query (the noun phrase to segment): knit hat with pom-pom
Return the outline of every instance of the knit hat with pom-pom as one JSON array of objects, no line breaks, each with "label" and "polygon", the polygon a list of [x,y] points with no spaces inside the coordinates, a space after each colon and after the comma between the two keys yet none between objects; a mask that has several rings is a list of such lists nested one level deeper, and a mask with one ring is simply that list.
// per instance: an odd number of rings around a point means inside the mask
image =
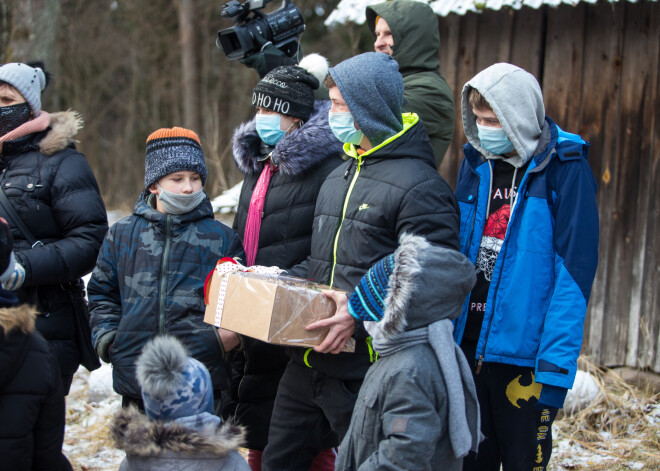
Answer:
[{"label": "knit hat with pom-pom", "polygon": [[298,66],[281,66],[272,70],[261,79],[253,90],[252,99],[252,106],[265,108],[281,114],[296,117],[306,121],[310,116],[314,107],[314,90],[318,89],[320,82],[327,74],[328,67],[327,60],[318,54],[311,54],[302,60]]},{"label": "knit hat with pom-pom", "polygon": [[167,421],[213,412],[213,389],[211,377],[207,369],[203,364],[189,356],[180,341],[174,337],[168,336],[159,336],[150,341],[144,348],[137,362],[137,377],[142,390],[142,396],[146,414],[149,418]]},{"label": "knit hat with pom-pom", "polygon": [[145,187],[147,188],[161,178],[169,174],[184,170],[198,173],[202,179],[202,183],[206,184],[207,172],[203,152],[198,135],[193,131],[179,127],[160,129],[152,133],[147,139],[145,166]]}]

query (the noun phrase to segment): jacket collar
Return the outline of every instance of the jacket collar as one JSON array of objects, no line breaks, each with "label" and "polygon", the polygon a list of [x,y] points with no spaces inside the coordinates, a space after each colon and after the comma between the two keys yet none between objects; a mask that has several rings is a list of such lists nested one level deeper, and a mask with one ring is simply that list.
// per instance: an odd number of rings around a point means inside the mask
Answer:
[{"label": "jacket collar", "polygon": [[42,132],[32,134],[16,140],[4,143],[2,151],[5,156],[10,156],[20,154],[31,150],[35,150],[47,156],[49,156],[61,151],[75,144],[75,137],[83,125],[82,119],[78,113],[70,111],[50,113],[51,122],[49,128]]},{"label": "jacket collar", "polygon": [[239,426],[225,422],[218,426],[212,423],[193,429],[175,422],[165,422],[149,419],[134,408],[120,410],[115,416],[110,426],[110,434],[117,448],[124,450],[128,455],[141,456],[152,456],[168,452],[185,452],[191,456],[200,453],[210,453],[223,457],[238,449],[244,443],[244,429]]},{"label": "jacket collar", "polygon": [[35,322],[36,309],[27,305],[21,305],[14,307],[6,307],[0,308],[0,333],[7,333],[15,329],[21,330],[22,332],[27,333],[33,331]]},{"label": "jacket collar", "polygon": [[[305,173],[315,167],[331,155],[341,153],[341,145],[332,132],[328,123],[329,100],[315,101],[314,110],[308,121],[300,128],[285,136],[277,143],[272,152],[273,161],[279,166],[279,171],[285,175],[296,176]],[[255,118],[238,126],[235,131],[232,141],[234,159],[240,171],[247,175],[260,173],[263,167],[262,161],[264,157],[261,153],[261,141],[256,130],[256,123]]]},{"label": "jacket collar", "polygon": [[408,158],[417,158],[425,161],[435,168],[435,162],[432,149],[427,135],[425,129],[421,124],[418,115],[414,113],[402,113],[403,125],[403,130],[395,135],[369,150],[359,155],[356,147],[352,144],[344,144],[344,151],[349,157],[363,161],[366,159],[385,159]]}]

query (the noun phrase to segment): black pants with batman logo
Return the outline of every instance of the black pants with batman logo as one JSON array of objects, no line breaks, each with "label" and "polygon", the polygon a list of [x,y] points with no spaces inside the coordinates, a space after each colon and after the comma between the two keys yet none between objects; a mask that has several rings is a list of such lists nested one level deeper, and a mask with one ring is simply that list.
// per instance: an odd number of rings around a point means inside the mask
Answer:
[{"label": "black pants with batman logo", "polygon": [[463,471],[499,471],[501,464],[503,471],[546,471],[552,449],[552,424],[558,412],[557,408],[537,405],[542,385],[534,382],[534,368],[497,363],[483,363],[480,372],[476,375],[475,346],[462,344],[462,348],[471,366],[480,406],[481,426],[485,439],[480,445],[477,454],[471,453],[464,459]]}]

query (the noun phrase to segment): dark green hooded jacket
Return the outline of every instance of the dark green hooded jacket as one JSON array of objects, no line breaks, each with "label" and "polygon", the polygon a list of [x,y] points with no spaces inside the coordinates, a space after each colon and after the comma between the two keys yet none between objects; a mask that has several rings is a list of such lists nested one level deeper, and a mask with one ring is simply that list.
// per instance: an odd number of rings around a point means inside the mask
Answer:
[{"label": "dark green hooded jacket", "polygon": [[376,16],[380,16],[388,23],[394,40],[393,56],[398,62],[400,71],[403,77],[405,90],[404,95],[405,102],[402,108],[403,112],[414,112],[420,117],[429,135],[434,153],[437,167],[439,167],[452,138],[454,131],[455,108],[451,89],[439,70],[438,52],[440,43],[437,17],[428,5],[419,2],[403,0],[396,0],[366,7],[366,19],[370,30],[374,33]]}]

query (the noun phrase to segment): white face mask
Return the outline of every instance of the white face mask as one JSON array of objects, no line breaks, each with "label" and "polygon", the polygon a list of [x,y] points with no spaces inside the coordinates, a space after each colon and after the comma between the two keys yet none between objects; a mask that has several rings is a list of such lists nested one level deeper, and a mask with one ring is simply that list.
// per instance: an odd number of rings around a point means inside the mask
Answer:
[{"label": "white face mask", "polygon": [[206,196],[203,189],[191,194],[178,194],[170,192],[164,189],[156,183],[156,185],[159,190],[157,198],[166,214],[182,214],[190,212],[205,200]]}]

